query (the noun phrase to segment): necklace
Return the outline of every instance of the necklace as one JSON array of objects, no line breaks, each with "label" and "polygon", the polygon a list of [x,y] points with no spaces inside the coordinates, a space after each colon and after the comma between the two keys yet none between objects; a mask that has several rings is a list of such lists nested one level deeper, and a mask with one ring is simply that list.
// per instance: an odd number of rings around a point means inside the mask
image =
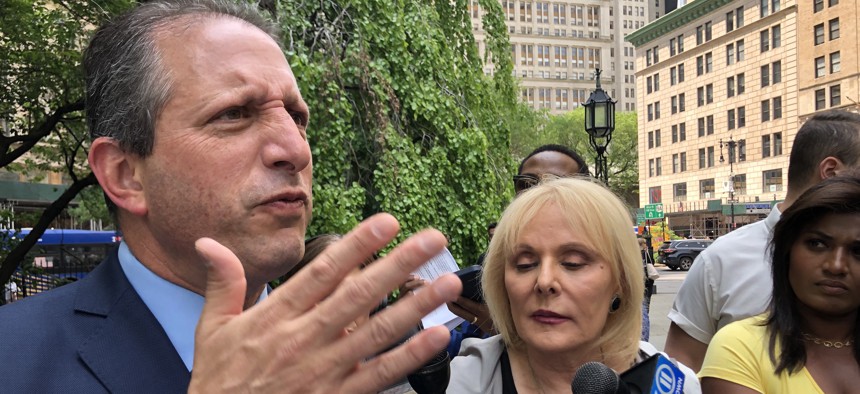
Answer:
[{"label": "necklace", "polygon": [[804,340],[813,342],[815,344],[824,346],[830,348],[834,348],[839,349],[844,347],[848,347],[852,346],[853,342],[850,338],[844,341],[838,341],[826,340],[816,337],[804,332],[800,332]]}]

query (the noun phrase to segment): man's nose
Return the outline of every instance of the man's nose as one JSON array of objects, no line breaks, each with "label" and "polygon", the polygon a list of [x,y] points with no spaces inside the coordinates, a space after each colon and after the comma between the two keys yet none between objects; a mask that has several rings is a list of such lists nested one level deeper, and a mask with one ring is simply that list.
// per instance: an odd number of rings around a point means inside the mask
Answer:
[{"label": "man's nose", "polygon": [[282,169],[292,173],[298,173],[307,167],[311,162],[311,154],[308,142],[300,127],[286,110],[282,109],[278,113],[272,114],[266,126],[267,137],[263,150],[263,160],[267,166],[277,169]]}]

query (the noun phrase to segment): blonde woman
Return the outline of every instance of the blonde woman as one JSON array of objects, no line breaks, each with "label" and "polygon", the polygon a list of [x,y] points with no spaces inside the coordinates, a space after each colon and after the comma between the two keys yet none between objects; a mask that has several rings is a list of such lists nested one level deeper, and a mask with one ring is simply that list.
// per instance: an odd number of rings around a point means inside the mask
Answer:
[{"label": "blonde woman", "polygon": [[[635,235],[629,231],[631,221],[628,210],[620,200],[603,186],[584,178],[565,178],[545,182],[526,191],[511,203],[500,220],[486,258],[482,281],[484,296],[499,335],[483,340],[466,340],[460,353],[452,363],[452,376],[448,389],[449,393],[551,393],[570,392],[571,379],[582,364],[592,361],[601,362],[618,372],[623,372],[657,350],[645,342],[639,342],[644,282],[641,258]],[[682,367],[688,377],[684,393],[700,392],[693,371]]]}]

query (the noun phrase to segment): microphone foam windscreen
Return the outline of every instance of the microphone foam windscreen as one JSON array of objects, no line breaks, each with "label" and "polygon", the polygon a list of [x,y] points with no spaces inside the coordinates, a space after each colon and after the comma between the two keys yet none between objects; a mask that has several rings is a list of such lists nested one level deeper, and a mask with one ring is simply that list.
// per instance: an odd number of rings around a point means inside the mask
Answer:
[{"label": "microphone foam windscreen", "polygon": [[576,394],[616,394],[619,388],[620,380],[617,374],[607,366],[599,362],[589,362],[582,365],[577,371],[571,384],[572,392]]}]

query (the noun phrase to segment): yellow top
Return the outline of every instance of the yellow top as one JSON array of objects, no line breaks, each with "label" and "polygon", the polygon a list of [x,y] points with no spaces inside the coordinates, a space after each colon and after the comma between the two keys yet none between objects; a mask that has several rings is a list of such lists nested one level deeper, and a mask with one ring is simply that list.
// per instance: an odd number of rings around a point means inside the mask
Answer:
[{"label": "yellow top", "polygon": [[[779,375],[774,375],[775,367],[768,354],[768,337],[766,327],[761,324],[765,321],[765,315],[759,315],[732,323],[719,330],[709,344],[702,368],[698,375],[700,379],[708,377],[721,379],[744,386],[762,393],[824,393],[814,380],[806,367],[792,375],[785,371]],[[776,354],[780,353],[780,348],[777,343]]]}]

